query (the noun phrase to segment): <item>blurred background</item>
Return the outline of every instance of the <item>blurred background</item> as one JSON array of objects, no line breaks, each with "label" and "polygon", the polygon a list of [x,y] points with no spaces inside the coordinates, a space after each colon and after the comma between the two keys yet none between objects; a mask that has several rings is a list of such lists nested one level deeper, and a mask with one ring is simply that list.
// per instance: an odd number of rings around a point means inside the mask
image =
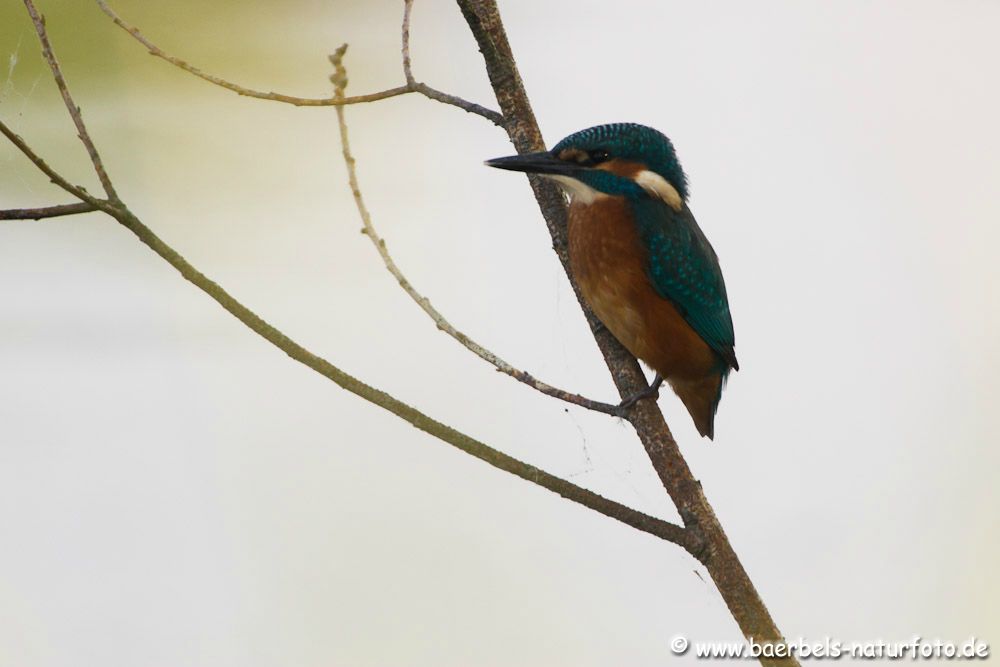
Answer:
[{"label": "blurred background", "polygon": [[[740,365],[720,406],[715,443],[700,439],[678,400],[665,392],[659,404],[770,610],[788,638],[1000,640],[1000,491],[997,484],[1000,244],[999,4],[983,1],[629,2],[502,0],[500,10],[547,141],[600,122],[636,120],[670,135],[692,182],[692,208],[721,256],[733,308]],[[105,215],[0,225],[0,665],[316,665],[664,665],[676,634],[695,641],[738,640],[741,636],[708,576],[686,553],[486,466],[348,394],[259,339]],[[628,425],[548,399],[497,373],[437,330],[387,274],[361,228],[346,182],[333,111],[239,98],[150,57],[89,1],[40,1],[59,59],[118,190],[136,214],[198,267],[275,325],[339,367],[493,446],[637,508],[673,520],[676,516]],[[481,161],[513,151],[502,131],[455,108],[411,96],[348,109],[353,148],[374,220],[409,279],[465,333],[548,382],[610,402],[615,393],[522,176],[488,170]],[[347,40],[351,94],[398,86],[401,2],[114,0],[112,6],[170,53],[246,86],[306,96],[329,96],[327,53]],[[100,191],[45,66],[22,5],[0,3],[0,116],[70,179]],[[495,107],[476,45],[451,1],[417,0],[413,11],[412,50],[418,80]],[[70,202],[7,143],[0,143],[0,208]]]}]

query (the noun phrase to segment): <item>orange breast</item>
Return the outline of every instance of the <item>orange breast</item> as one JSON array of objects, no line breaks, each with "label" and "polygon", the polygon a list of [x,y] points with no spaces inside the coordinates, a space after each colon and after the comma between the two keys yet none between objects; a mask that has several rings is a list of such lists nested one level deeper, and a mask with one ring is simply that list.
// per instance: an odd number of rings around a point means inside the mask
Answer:
[{"label": "orange breast", "polygon": [[597,316],[628,350],[668,380],[696,380],[715,373],[718,365],[715,355],[697,333],[689,326],[670,301],[656,293],[647,275],[647,254],[639,238],[624,197],[602,197],[589,204],[572,203],[569,212],[569,252],[572,271],[585,299]]}]

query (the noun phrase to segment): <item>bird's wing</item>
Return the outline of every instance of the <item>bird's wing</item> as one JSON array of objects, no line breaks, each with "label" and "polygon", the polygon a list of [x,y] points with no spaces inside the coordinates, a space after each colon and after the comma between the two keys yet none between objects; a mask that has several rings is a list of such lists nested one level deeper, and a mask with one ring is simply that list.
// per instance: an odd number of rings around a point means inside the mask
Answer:
[{"label": "bird's wing", "polygon": [[658,199],[645,197],[632,202],[639,233],[648,251],[648,273],[652,284],[659,295],[671,301],[694,331],[732,368],[739,369],[734,349],[735,341],[734,330],[722,273],[716,254],[686,205],[678,212]]}]

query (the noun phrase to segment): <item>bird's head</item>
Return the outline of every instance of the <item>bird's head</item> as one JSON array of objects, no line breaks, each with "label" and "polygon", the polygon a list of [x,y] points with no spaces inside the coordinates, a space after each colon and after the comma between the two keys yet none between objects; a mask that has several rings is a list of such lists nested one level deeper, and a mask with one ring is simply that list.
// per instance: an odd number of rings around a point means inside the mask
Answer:
[{"label": "bird's head", "polygon": [[575,133],[560,141],[552,150],[486,160],[486,165],[498,168],[537,174],[553,179],[562,186],[572,199],[588,204],[601,196],[652,196],[660,199],[677,210],[682,208],[688,194],[687,181],[670,140],[654,128],[632,123],[616,123],[592,127]]}]

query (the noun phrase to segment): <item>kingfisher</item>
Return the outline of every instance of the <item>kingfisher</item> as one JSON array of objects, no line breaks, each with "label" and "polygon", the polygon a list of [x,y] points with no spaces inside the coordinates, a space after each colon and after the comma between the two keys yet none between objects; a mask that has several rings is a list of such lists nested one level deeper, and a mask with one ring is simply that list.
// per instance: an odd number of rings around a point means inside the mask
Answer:
[{"label": "kingfisher", "polygon": [[725,284],[718,257],[688,207],[688,182],[670,139],[654,128],[632,123],[612,123],[581,130],[560,141],[552,150],[497,158],[485,162],[490,167],[536,174],[554,180],[568,196],[568,245],[570,268],[585,301],[604,326],[636,357],[657,372],[650,388],[622,402],[623,407],[656,395],[664,379],[685,405],[699,433],[713,440],[715,415],[730,371],[740,369],[734,350],[735,337]]}]

